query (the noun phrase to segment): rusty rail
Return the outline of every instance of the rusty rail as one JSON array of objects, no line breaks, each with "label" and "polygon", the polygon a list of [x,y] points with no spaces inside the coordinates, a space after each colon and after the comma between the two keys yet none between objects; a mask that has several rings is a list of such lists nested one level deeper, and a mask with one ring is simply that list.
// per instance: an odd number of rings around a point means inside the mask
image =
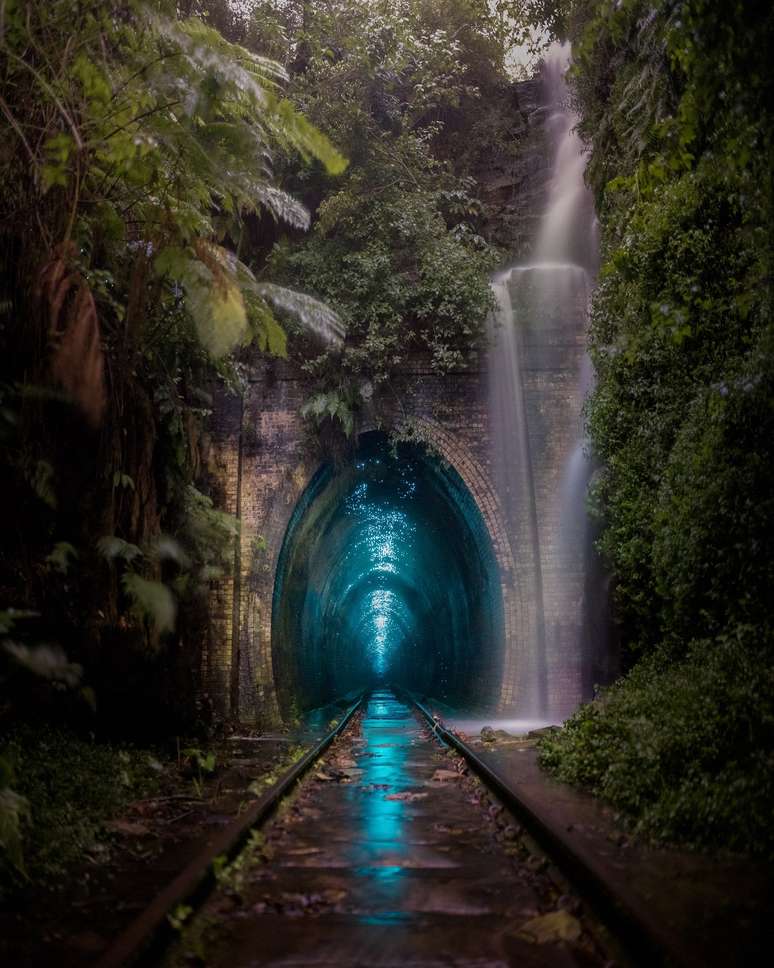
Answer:
[{"label": "rusty rail", "polygon": [[200,906],[215,883],[215,867],[220,864],[222,858],[231,859],[243,845],[252,829],[264,821],[274,812],[281,801],[335,740],[346,728],[364,700],[365,692],[347,711],[335,728],[309,751],[239,817],[214,838],[204,850],[172,881],[154,899],[128,926],[96,963],[96,968],[118,968],[135,963],[141,957],[150,955],[164,946],[174,934],[168,917],[179,905],[186,904],[194,908]]},{"label": "rusty rail", "polygon": [[522,824],[525,829],[558,868],[588,901],[601,920],[608,925],[622,944],[631,963],[646,968],[675,968],[680,962],[651,928],[615,891],[573,848],[571,843],[549,825],[520,797],[518,792],[501,777],[419,700],[406,690],[399,690],[407,701],[416,708],[441,743],[456,750],[495,796]]}]

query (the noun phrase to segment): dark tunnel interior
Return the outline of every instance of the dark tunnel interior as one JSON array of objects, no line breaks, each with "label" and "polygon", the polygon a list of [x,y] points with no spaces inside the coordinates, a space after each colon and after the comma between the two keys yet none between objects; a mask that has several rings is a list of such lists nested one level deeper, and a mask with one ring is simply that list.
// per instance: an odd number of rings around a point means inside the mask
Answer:
[{"label": "dark tunnel interior", "polygon": [[300,499],[292,517],[281,549],[274,591],[272,629],[274,674],[283,715],[321,706],[359,687],[398,684],[460,707],[491,704],[496,699],[500,681],[503,644],[503,618],[499,573],[486,525],[475,502],[458,473],[422,447],[403,443],[394,452],[383,433],[362,434],[355,455],[342,467],[323,465]]}]

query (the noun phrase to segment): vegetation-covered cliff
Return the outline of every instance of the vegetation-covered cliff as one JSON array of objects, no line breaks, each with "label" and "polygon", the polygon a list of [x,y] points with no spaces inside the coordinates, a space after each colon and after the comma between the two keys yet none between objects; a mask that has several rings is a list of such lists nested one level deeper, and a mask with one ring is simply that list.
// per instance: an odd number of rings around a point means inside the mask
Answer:
[{"label": "vegetation-covered cliff", "polygon": [[639,819],[640,826],[663,837],[769,852],[774,848],[769,816],[774,787],[774,617],[771,592],[774,575],[774,344],[772,285],[773,86],[768,59],[774,32],[771,4],[760,2],[711,3],[706,0],[595,2],[581,0],[565,12],[575,51],[574,88],[590,155],[587,176],[595,192],[602,231],[603,263],[594,300],[590,340],[598,383],[588,406],[588,428],[601,466],[592,497],[605,525],[600,543],[614,574],[616,607],[629,674],[619,685],[579,712],[558,737],[544,746],[543,760],[563,777],[587,785]]}]

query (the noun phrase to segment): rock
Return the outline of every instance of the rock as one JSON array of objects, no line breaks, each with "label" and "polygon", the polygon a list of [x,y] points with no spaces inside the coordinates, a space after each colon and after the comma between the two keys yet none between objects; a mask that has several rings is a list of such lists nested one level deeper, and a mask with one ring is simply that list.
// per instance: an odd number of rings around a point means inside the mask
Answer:
[{"label": "rock", "polygon": [[487,743],[492,743],[496,742],[497,737],[495,732],[493,728],[489,726],[483,726],[480,732],[480,738],[482,742]]},{"label": "rock", "polygon": [[579,915],[581,908],[581,901],[576,897],[566,894],[559,897],[557,901],[557,907],[574,915]]},{"label": "rock", "polygon": [[536,739],[562,731],[560,726],[554,725],[550,725],[548,726],[532,730],[527,733],[527,737],[531,739]]},{"label": "rock", "polygon": [[531,919],[521,926],[516,933],[517,937],[534,944],[554,943],[561,941],[574,942],[578,941],[582,933],[582,927],[578,919],[566,911],[560,910]]},{"label": "rock", "polygon": [[527,868],[534,873],[537,873],[541,871],[547,866],[547,862],[545,858],[533,854],[529,856],[526,862]]}]

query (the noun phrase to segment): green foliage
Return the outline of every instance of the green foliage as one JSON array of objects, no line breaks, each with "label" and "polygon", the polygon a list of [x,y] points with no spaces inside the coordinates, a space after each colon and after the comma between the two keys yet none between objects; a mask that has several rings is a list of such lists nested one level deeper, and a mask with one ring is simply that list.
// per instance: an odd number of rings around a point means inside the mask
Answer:
[{"label": "green foliage", "polygon": [[15,783],[15,773],[11,759],[4,754],[0,754],[0,879],[4,874],[5,870],[9,868],[21,877],[26,877],[23,848],[23,825],[29,814],[29,804],[27,800],[12,790],[11,785]]},{"label": "green foliage", "polygon": [[100,554],[107,560],[113,560],[118,559],[127,562],[131,562],[137,558],[142,556],[142,551],[138,546],[124,540],[114,535],[108,535],[99,539],[97,543],[97,548]]},{"label": "green foliage", "polygon": [[52,568],[61,574],[66,575],[68,572],[73,561],[78,559],[78,553],[76,548],[68,542],[58,542],[45,560]]},{"label": "green foliage", "polygon": [[354,429],[354,419],[352,406],[339,391],[317,393],[303,405],[301,412],[302,416],[312,419],[319,423],[326,418],[339,421],[347,437],[352,436]]},{"label": "green foliage", "polygon": [[239,522],[234,516],[215,508],[212,499],[197,490],[192,484],[185,489],[185,526],[180,536],[185,545],[190,549],[193,560],[200,563],[200,579],[205,582],[220,575],[222,569],[231,563],[236,540],[239,534]]},{"label": "green foliage", "polygon": [[122,586],[136,612],[142,619],[150,621],[160,633],[173,632],[175,628],[177,605],[173,594],[169,587],[162,582],[146,579],[133,572],[126,572],[122,579]]},{"label": "green foliage", "polygon": [[[761,60],[761,33],[774,32],[771,14],[758,10],[724,12],[699,0],[653,7],[631,0],[618,5],[578,3],[586,22],[574,71],[585,133],[593,145],[590,172],[603,221],[605,263],[593,310],[591,341],[599,382],[588,412],[594,446],[606,466],[595,496],[607,523],[602,545],[616,572],[620,610],[632,649],[646,649],[666,636],[715,633],[728,621],[770,621],[769,605],[759,591],[770,573],[756,544],[756,531],[771,520],[769,457],[771,410],[771,168],[770,80]],[[677,560],[690,561],[693,579],[677,575]],[[750,549],[749,568],[742,564],[741,544]],[[724,499],[718,506],[707,499],[709,492]]]},{"label": "green foliage", "polygon": [[578,711],[561,730],[540,739],[540,763],[565,781],[587,787],[632,818],[632,829],[662,841],[682,841],[697,847],[723,847],[774,858],[774,839],[769,818],[774,788],[772,741],[774,734],[774,675],[767,658],[773,643],[763,640],[756,628],[739,627],[733,636],[691,642],[684,657],[676,663],[670,655],[656,654],[642,660],[628,676]]},{"label": "green foliage", "polygon": [[181,931],[183,927],[195,910],[191,906],[184,904],[178,904],[173,911],[168,914],[167,919],[174,931]]},{"label": "green foliage", "polygon": [[7,640],[2,642],[3,651],[12,658],[16,664],[34,675],[65,687],[75,687],[80,682],[83,670],[79,664],[70,662],[61,647],[44,644],[29,645]]},{"label": "green foliage", "polygon": [[[331,175],[343,171],[347,162],[324,135],[294,109],[280,91],[287,78],[282,66],[231,43],[197,17],[177,21],[163,12],[164,5],[135,1],[119,8],[89,0],[61,0],[53,4],[13,5],[7,13],[4,35],[7,89],[19,95],[7,112],[42,193],[59,191],[77,206],[70,229],[93,245],[95,231],[126,249],[125,225],[143,226],[142,245],[135,242],[137,256],[157,251],[156,267],[162,276],[175,264],[186,293],[185,305],[207,350],[219,357],[241,342],[247,331],[247,314],[237,279],[230,269],[228,253],[213,241],[227,233],[237,239],[242,218],[262,209],[301,228],[309,224],[304,208],[272,183],[269,159],[276,148],[297,152],[306,160],[319,159]],[[61,61],[51,77],[53,65],[21,56],[24,50],[45,47],[64,23],[80,38],[77,45],[59,49]],[[24,129],[43,108],[54,120],[33,149]],[[119,266],[91,266],[107,272],[109,282]],[[33,94],[22,98],[21,89],[31,81]]]},{"label": "green foliage", "polygon": [[199,799],[203,798],[205,777],[210,776],[214,773],[216,765],[216,753],[211,750],[207,751],[197,747],[183,749],[182,754],[185,760],[195,771],[192,780],[195,794]]},{"label": "green foliage", "polygon": [[216,763],[216,755],[214,751],[205,751],[197,747],[191,747],[182,751],[184,756],[193,763],[198,771],[202,774],[211,774],[214,772]]},{"label": "green foliage", "polygon": [[[309,210],[281,186],[275,170],[284,163],[331,180],[346,169],[346,158],[287,98],[288,74],[282,65],[226,37],[208,20],[217,2],[175,5],[168,0],[25,0],[4,5],[0,33],[0,108],[7,131],[0,166],[5,189],[0,204],[3,238],[0,283],[0,428],[3,446],[3,503],[10,511],[0,517],[0,583],[7,598],[40,613],[39,623],[1,656],[18,682],[33,682],[18,669],[66,667],[65,654],[86,661],[98,654],[132,653],[143,670],[150,668],[146,645],[171,651],[185,639],[184,657],[171,664],[191,692],[205,620],[186,622],[206,584],[233,565],[235,523],[193,486],[202,476],[202,430],[212,405],[208,387],[219,379],[238,389],[240,369],[233,356],[250,342],[267,354],[286,356],[290,332],[335,344],[344,333],[337,315],[313,298],[271,283],[262,274],[264,253],[252,241],[262,220],[302,231],[309,227]],[[13,698],[14,713],[25,706],[24,690]],[[36,641],[42,627],[52,644]],[[171,636],[180,605],[183,618]],[[93,663],[109,674],[108,662]]]},{"label": "green foliage", "polygon": [[426,352],[435,368],[445,372],[460,365],[481,340],[483,322],[491,306],[488,276],[500,256],[481,235],[484,207],[478,197],[469,138],[487,96],[509,90],[504,64],[508,45],[519,25],[506,26],[506,11],[476,0],[452,0],[436,6],[420,2],[346,4],[336,0],[307,10],[301,25],[282,4],[262,3],[255,30],[262,36],[279,36],[265,25],[272,17],[287,37],[284,61],[290,65],[290,92],[307,115],[332,135],[352,161],[346,175],[335,183],[315,173],[294,180],[317,216],[308,240],[300,245],[279,245],[272,256],[272,271],[289,282],[308,287],[337,310],[347,330],[344,345],[305,361],[315,388],[304,413],[317,425],[334,424],[349,435],[366,400],[360,391],[365,384],[376,403],[409,352]]},{"label": "green foliage", "polygon": [[592,311],[591,346],[598,381],[587,411],[593,446],[602,463],[592,500],[604,523],[600,545],[611,566],[629,676],[603,699],[582,710],[558,737],[544,743],[544,762],[566,779],[589,785],[633,816],[642,828],[663,837],[772,853],[771,835],[764,827],[764,797],[771,797],[771,667],[774,627],[771,593],[774,565],[770,536],[774,531],[774,322],[772,318],[772,79],[767,59],[774,28],[771,5],[734,3],[580,0],[571,11],[576,39],[575,93],[583,118],[581,129],[592,148],[588,170],[603,228],[603,265]]}]

